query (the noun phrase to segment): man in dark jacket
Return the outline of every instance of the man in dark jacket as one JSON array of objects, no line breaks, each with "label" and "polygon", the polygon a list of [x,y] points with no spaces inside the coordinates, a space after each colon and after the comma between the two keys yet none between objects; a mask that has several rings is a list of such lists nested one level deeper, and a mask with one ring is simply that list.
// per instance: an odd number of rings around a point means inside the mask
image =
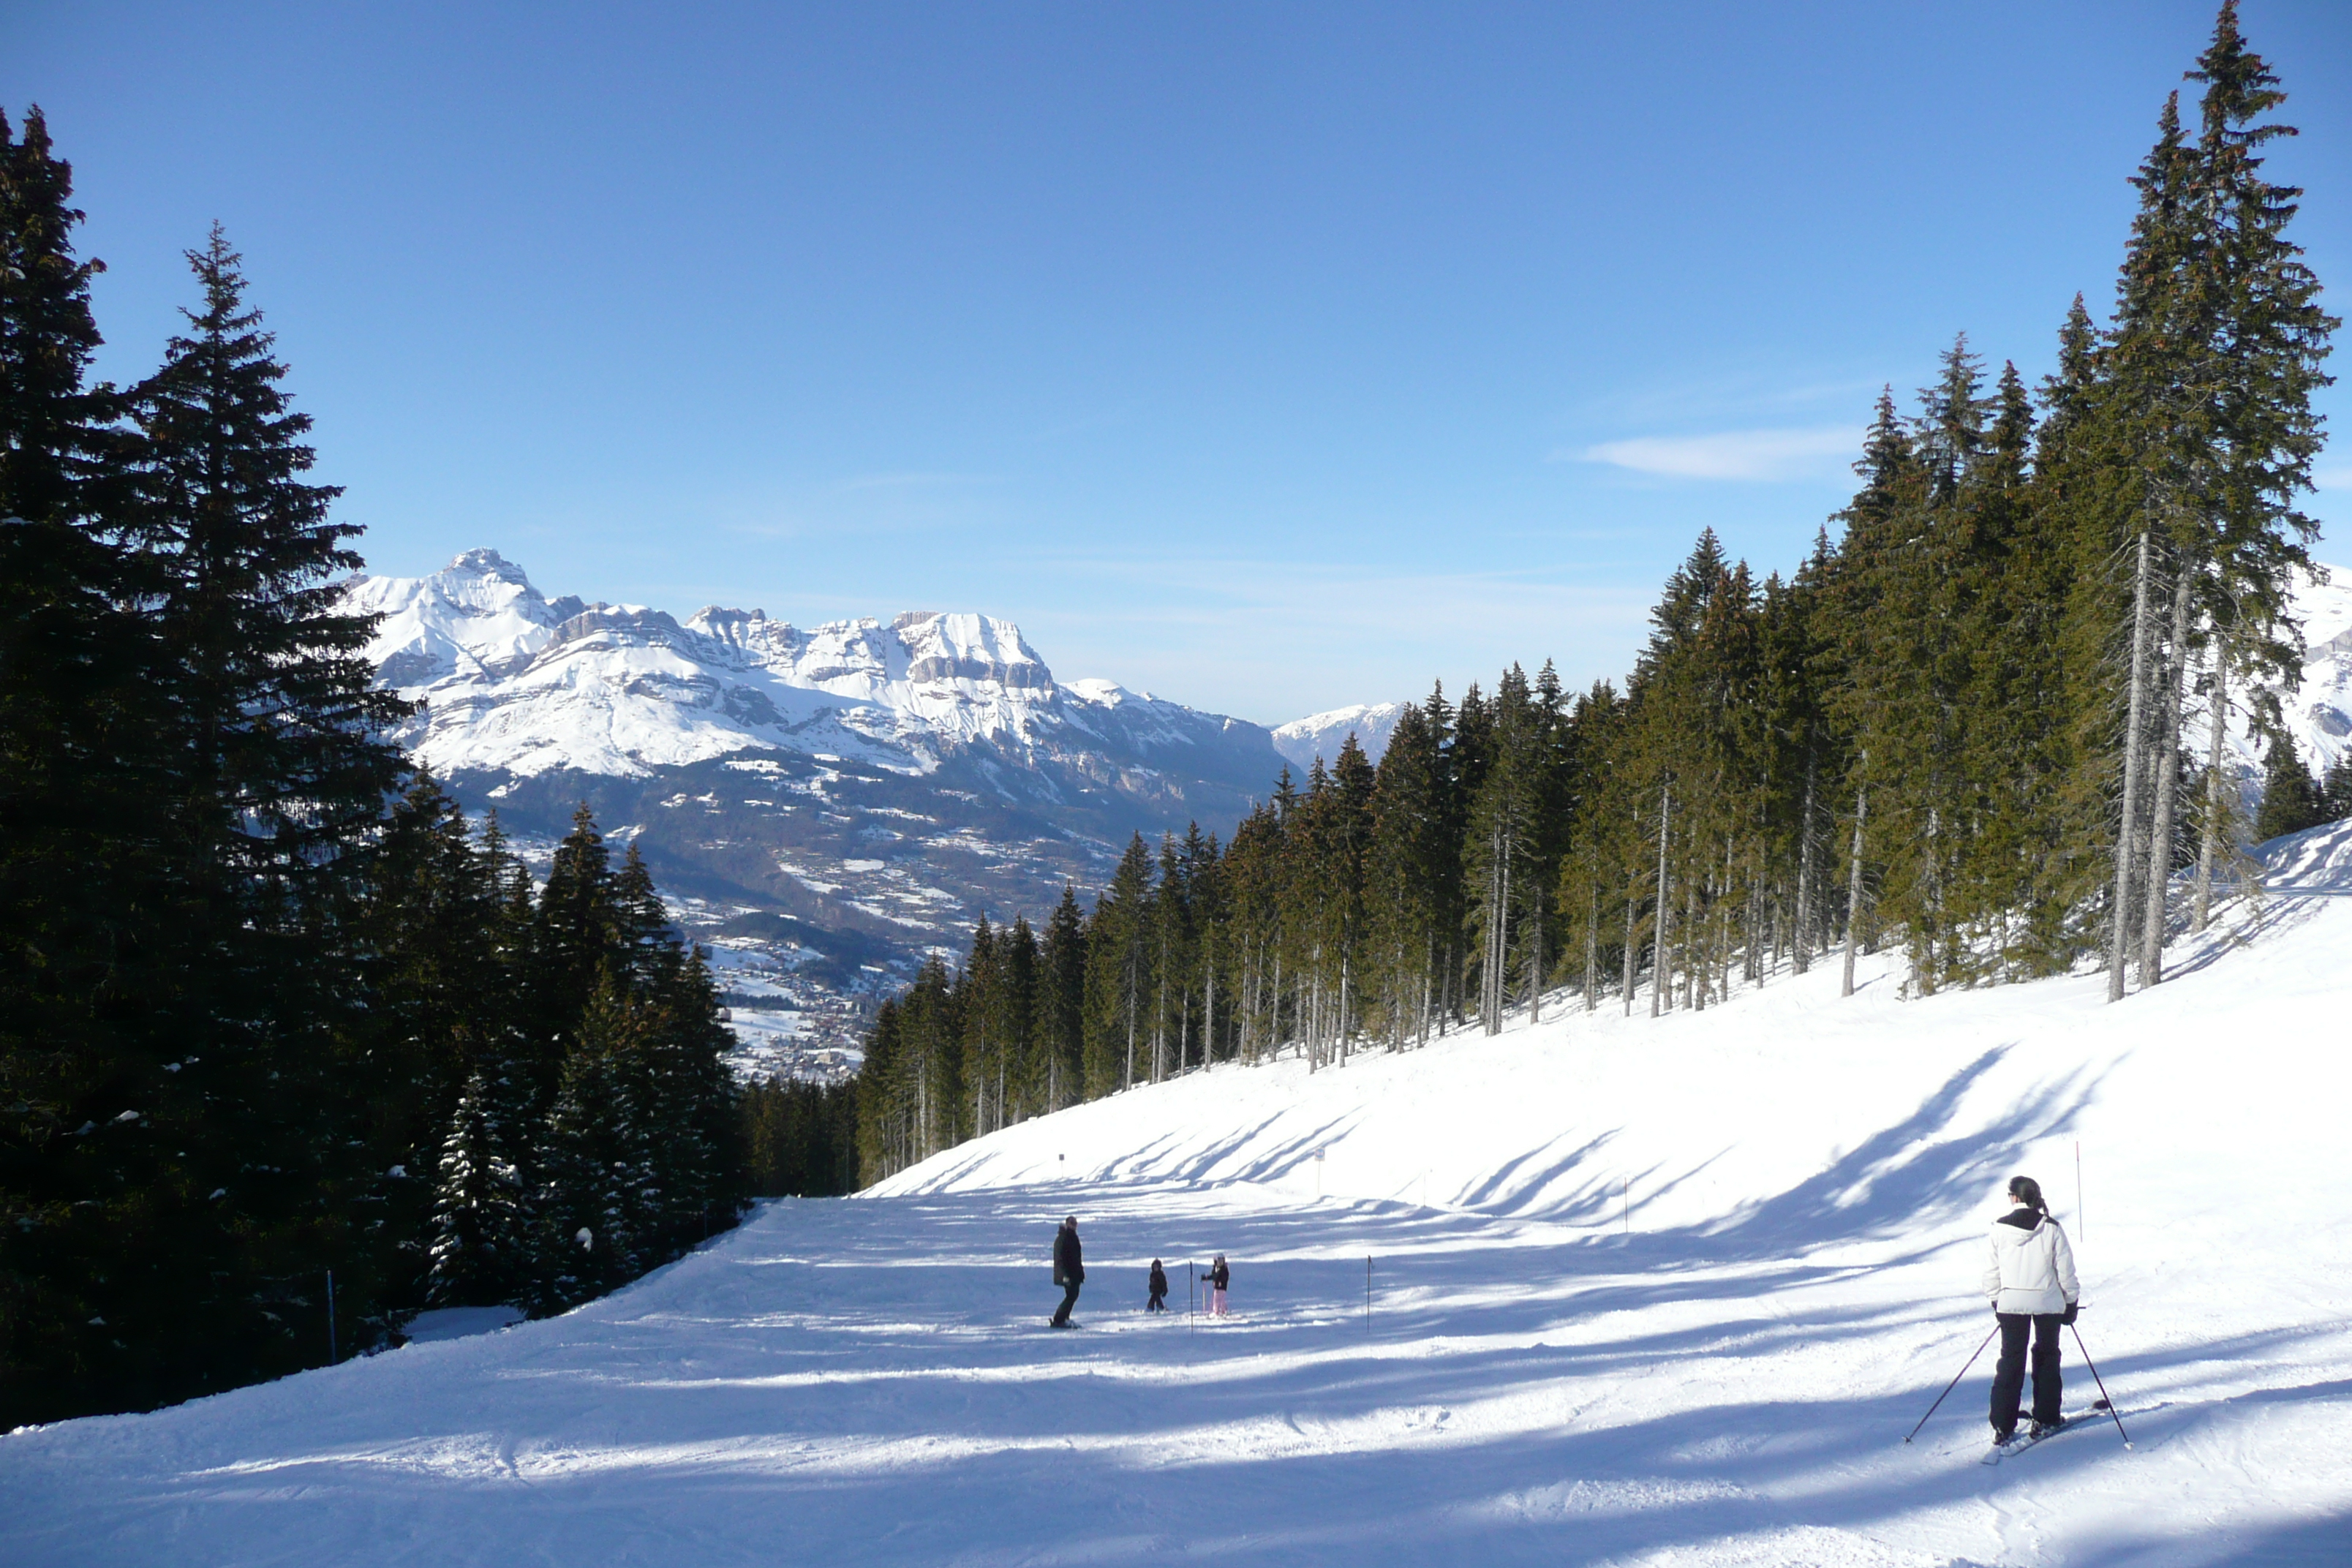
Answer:
[{"label": "man in dark jacket", "polygon": [[1066,1218],[1055,1238],[1054,1247],[1054,1282],[1065,1289],[1065,1298],[1051,1321],[1051,1328],[1063,1329],[1070,1326],[1070,1314],[1078,1298],[1085,1275],[1076,1218],[1072,1215]]}]

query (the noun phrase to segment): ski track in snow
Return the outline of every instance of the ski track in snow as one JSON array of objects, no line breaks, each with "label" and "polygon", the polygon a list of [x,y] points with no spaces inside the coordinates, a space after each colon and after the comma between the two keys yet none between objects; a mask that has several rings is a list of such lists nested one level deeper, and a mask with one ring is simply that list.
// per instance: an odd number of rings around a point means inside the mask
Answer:
[{"label": "ski track in snow", "polygon": [[[82,1419],[0,1437],[0,1563],[606,1563],[1143,1564],[1188,1555],[1238,1564],[1590,1563],[1631,1568],[2311,1563],[2352,1562],[2352,1164],[2343,1131],[2352,898],[2274,895],[2171,951],[2177,979],[2111,1008],[2096,974],[1903,1002],[1883,961],[1841,1002],[1833,963],[1693,1016],[1587,1016],[1560,996],[1547,1021],[1308,1075],[1299,1062],[1219,1069],[1087,1105],[946,1152],[854,1201],[774,1202],[693,1256],[563,1318],[394,1352],[144,1415]],[[2075,1237],[2088,1302],[2079,1325],[2135,1443],[2094,1424],[1985,1468],[1987,1352],[1910,1447],[1901,1439],[1991,1324],[1974,1291],[1981,1232],[2014,1170],[2038,1174]],[[2352,888],[2352,824],[2272,846],[2276,880],[2336,896]],[[1080,1214],[1090,1268],[1076,1333],[1049,1333],[1046,1244],[1063,1213]],[[1187,1320],[1185,1264],[1233,1258],[1234,1318]],[[1139,1311],[1150,1257],[1171,1260],[1172,1315]],[[2097,1396],[2072,1335],[2065,1343],[2070,1410]]]}]

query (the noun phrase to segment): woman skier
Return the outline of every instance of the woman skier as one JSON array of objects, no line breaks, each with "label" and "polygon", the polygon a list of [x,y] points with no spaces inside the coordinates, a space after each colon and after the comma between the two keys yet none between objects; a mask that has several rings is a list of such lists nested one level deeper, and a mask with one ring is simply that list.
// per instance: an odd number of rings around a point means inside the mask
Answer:
[{"label": "woman skier", "polygon": [[1990,1226],[1990,1256],[1981,1284],[1997,1315],[2002,1342],[1991,1391],[1990,1416],[1997,1445],[2011,1442],[2019,1421],[2030,1334],[2033,1391],[2031,1436],[2039,1437],[2062,1423],[2059,1329],[2074,1321],[2079,1307],[2079,1285],[2070,1243],[2049,1212],[2038,1182],[2022,1175],[2011,1178],[2006,1194],[2015,1207]]},{"label": "woman skier", "polygon": [[1229,1284],[1230,1271],[1224,1255],[1218,1254],[1207,1277],[1211,1288],[1209,1315],[1222,1317],[1227,1314],[1227,1289]]}]

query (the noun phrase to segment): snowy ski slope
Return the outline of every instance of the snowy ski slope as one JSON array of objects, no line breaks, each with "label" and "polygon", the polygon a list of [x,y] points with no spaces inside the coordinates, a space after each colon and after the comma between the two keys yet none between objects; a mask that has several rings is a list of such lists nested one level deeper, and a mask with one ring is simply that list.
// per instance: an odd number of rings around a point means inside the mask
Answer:
[{"label": "snowy ski slope", "polygon": [[[1300,1064],[1221,1068],[1034,1122],[945,1154],[853,1202],[778,1202],[693,1257],[563,1318],[354,1363],[152,1415],[78,1421],[0,1437],[0,1563],[1121,1563],[2176,1564],[2352,1562],[2352,1159],[2347,1137],[2352,824],[2273,845],[2273,883],[2304,890],[2228,905],[2211,939],[2175,946],[2176,980],[2110,1008],[2097,975],[1904,1002],[1882,963],[1842,1002],[1833,966],[1664,1021],[1575,1013],[1309,1076]],[[2089,1425],[1994,1468],[1980,1466],[1989,1363],[1980,1362],[1911,1447],[1901,1439],[1991,1325],[1973,1283],[2000,1183],[2017,1170],[2040,1176],[2075,1236],[2089,1303],[2079,1325],[2137,1445]],[[1078,1333],[1045,1332],[1051,1226],[1076,1211],[1090,1260]],[[1234,1259],[1234,1320],[1188,1324],[1183,1265],[1222,1250]],[[1175,1265],[1177,1314],[1141,1315],[1143,1267],[1156,1254]],[[2069,1408],[2094,1396],[2070,1338]]]}]

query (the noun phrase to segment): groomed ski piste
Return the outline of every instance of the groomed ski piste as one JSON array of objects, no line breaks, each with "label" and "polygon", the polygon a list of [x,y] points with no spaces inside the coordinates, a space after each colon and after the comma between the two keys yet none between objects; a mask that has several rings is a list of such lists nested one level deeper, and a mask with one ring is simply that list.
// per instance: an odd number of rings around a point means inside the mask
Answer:
[{"label": "groomed ski piste", "polygon": [[[12,1564],[2189,1564],[2352,1561],[2352,824],[2269,845],[2271,894],[2228,902],[2207,937],[2176,942],[2167,984],[2109,1006],[2099,974],[1903,1000],[1888,961],[1865,961],[1858,994],[1841,1000],[1834,962],[1659,1021],[1557,1001],[1546,1020],[1308,1074],[1301,1062],[1218,1068],[1034,1121],[947,1152],[853,1200],[774,1202],[695,1255],[565,1317],[386,1353],[145,1415],[83,1419],[0,1437],[0,1561]],[[1976,1281],[2002,1182],[2035,1174],[2075,1238],[2087,1302],[2078,1326],[2135,1444],[2090,1423],[1987,1468],[1989,1351],[1910,1446],[1903,1438],[1992,1325]],[[1052,1227],[1078,1215],[1089,1268],[1076,1332],[1047,1332]],[[1186,1262],[1232,1258],[1234,1317],[1214,1324],[1186,1317]],[[1151,1257],[1171,1264],[1175,1313],[1141,1312]],[[2067,1409],[2097,1397],[2069,1334]]]}]

